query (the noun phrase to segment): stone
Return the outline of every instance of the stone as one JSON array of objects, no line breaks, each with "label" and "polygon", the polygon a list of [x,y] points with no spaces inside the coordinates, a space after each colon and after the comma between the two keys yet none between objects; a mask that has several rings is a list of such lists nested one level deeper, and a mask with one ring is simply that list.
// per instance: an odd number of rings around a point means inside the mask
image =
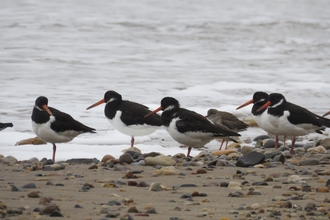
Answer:
[{"label": "stone", "polygon": [[50,214],[50,217],[64,217],[58,210],[56,210],[54,211]]},{"label": "stone", "polygon": [[22,188],[36,188],[36,187],[35,183],[31,182],[29,183],[24,185]]},{"label": "stone", "polygon": [[128,151],[132,151],[136,152],[141,153],[141,150],[133,146],[134,147],[131,147],[127,149],[122,150],[122,152],[126,153]]},{"label": "stone", "polygon": [[325,149],[330,150],[330,138],[326,138],[324,139],[320,142],[320,146],[321,144]]},{"label": "stone", "polygon": [[301,178],[297,175],[291,175],[288,179],[287,181],[290,183],[297,183],[301,181]]},{"label": "stone", "polygon": [[263,147],[267,149],[271,148],[275,148],[275,140],[271,139],[266,139],[268,140],[264,140]]},{"label": "stone", "polygon": [[0,163],[11,165],[13,165],[17,163],[18,161],[15,157],[11,156],[6,156],[8,157],[4,157],[0,159]]},{"label": "stone", "polygon": [[241,154],[244,155],[245,155],[253,151],[254,147],[247,146],[243,146],[241,149]]},{"label": "stone", "polygon": [[265,155],[261,153],[254,151],[252,151],[252,152],[246,155],[245,155],[237,160],[236,165],[238,167],[246,167],[253,166],[257,164],[263,163],[265,159]]},{"label": "stone", "polygon": [[112,200],[107,203],[109,206],[121,206],[121,203],[116,200]]},{"label": "stone", "polygon": [[243,193],[238,191],[234,192],[229,193],[228,197],[243,197]]},{"label": "stone", "polygon": [[298,165],[301,166],[306,166],[315,165],[319,165],[320,161],[319,163],[319,160],[315,159],[306,159],[308,160],[303,160],[298,162]]},{"label": "stone", "polygon": [[311,148],[310,148],[306,151],[311,154],[324,154],[328,151],[324,148],[326,147],[324,147],[320,145],[320,146],[315,147]]},{"label": "stone", "polygon": [[122,154],[119,158],[119,163],[122,164],[129,164],[133,162],[134,162],[134,160],[130,154],[126,153]]},{"label": "stone", "polygon": [[319,187],[321,188],[317,188],[316,191],[317,192],[325,193],[329,193],[329,189],[326,187]]},{"label": "stone", "polygon": [[71,164],[94,164],[92,163],[98,164],[100,161],[98,159],[94,158],[72,158],[74,159],[70,159],[66,161],[66,163]]},{"label": "stone", "polygon": [[231,153],[236,153],[236,150],[232,149],[228,149],[224,150],[216,150],[211,152],[211,155],[214,155],[218,156],[223,155],[227,155]]},{"label": "stone", "polygon": [[51,202],[53,199],[49,197],[41,197],[38,204],[41,205],[45,205],[51,203]]},{"label": "stone", "polygon": [[40,197],[38,192],[34,191],[33,191],[29,193],[28,193],[27,197],[30,198],[39,198]]},{"label": "stone", "polygon": [[256,137],[252,140],[255,141],[261,140],[270,139],[270,136],[266,135],[260,135]]},{"label": "stone", "polygon": [[178,170],[173,166],[167,166],[169,167],[164,167],[160,169],[155,170],[153,174],[151,175],[153,176],[168,175],[180,175],[180,171]]},{"label": "stone", "polygon": [[39,138],[37,137],[33,137],[35,138],[30,138],[19,141],[15,144],[15,146],[22,145],[39,145],[48,144]]},{"label": "stone", "polygon": [[168,156],[157,156],[155,157],[146,157],[145,160],[145,165],[150,166],[158,166],[156,165],[163,166],[173,166],[177,163],[176,162],[172,157]]},{"label": "stone", "polygon": [[113,155],[107,154],[106,155],[105,154],[101,160],[101,162],[106,162],[110,160],[114,160],[116,158],[112,156]]},{"label": "stone", "polygon": [[16,192],[23,192],[23,189],[18,186],[14,185],[10,186],[12,187],[11,191]]},{"label": "stone", "polygon": [[60,211],[59,207],[55,204],[50,203],[50,204],[47,205],[42,208],[39,213],[41,215],[49,215],[55,211],[61,212]]},{"label": "stone", "polygon": [[147,190],[152,191],[157,191],[155,192],[159,191],[163,191],[163,186],[162,188],[161,184],[157,183],[151,183],[150,188]]}]

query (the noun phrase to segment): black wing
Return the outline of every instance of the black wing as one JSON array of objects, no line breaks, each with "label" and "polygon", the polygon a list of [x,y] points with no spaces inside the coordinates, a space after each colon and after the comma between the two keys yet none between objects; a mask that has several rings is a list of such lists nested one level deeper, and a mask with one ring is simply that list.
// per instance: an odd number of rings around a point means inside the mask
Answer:
[{"label": "black wing", "polygon": [[230,130],[229,130],[222,126],[218,125],[212,123],[203,116],[195,112],[185,109],[179,109],[179,110],[174,117],[178,117],[181,119],[175,123],[177,127],[179,132],[185,132],[189,131],[194,132],[198,132],[213,133],[214,136],[240,136],[239,134]]},{"label": "black wing", "polygon": [[74,119],[68,114],[60,111],[54,108],[50,107],[49,108],[55,118],[55,121],[51,124],[51,128],[56,131],[61,132],[69,130],[73,130],[79,132],[83,132],[81,133],[88,132],[95,133],[95,129],[87,126]]},{"label": "black wing", "polygon": [[118,110],[122,111],[121,120],[127,125],[147,124],[149,125],[156,126],[160,126],[162,125],[161,121],[161,117],[157,114],[154,114],[147,117],[143,117],[146,115],[151,112],[148,107],[138,103],[127,101],[122,101],[122,102],[118,108]]},{"label": "black wing", "polygon": [[[317,115],[302,107],[288,102],[286,105],[285,109],[290,111],[291,114],[288,117],[289,122],[295,124],[311,124],[317,127],[320,127],[325,126],[329,127],[330,125],[330,120],[327,119],[327,120],[323,120],[321,119],[325,119],[320,116],[317,116]],[[328,125],[325,124],[327,124],[326,121],[329,120]]]}]

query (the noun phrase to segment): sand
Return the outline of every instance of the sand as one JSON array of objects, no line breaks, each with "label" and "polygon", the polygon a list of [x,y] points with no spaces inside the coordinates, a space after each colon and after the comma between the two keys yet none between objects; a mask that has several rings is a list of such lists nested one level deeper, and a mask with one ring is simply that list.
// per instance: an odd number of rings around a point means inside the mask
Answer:
[{"label": "sand", "polygon": [[[267,168],[218,167],[210,168],[204,168],[200,166],[175,166],[182,175],[153,176],[156,168],[149,166],[116,165],[117,169],[98,165],[96,169],[89,169],[91,164],[65,164],[65,168],[55,171],[36,170],[32,171],[22,163],[12,165],[0,164],[0,201],[8,207],[2,211],[23,209],[23,214],[11,217],[7,214],[5,219],[50,219],[49,215],[41,215],[33,210],[37,208],[41,209],[46,206],[39,204],[40,198],[28,198],[28,194],[33,191],[38,192],[39,196],[52,198],[52,203],[57,205],[65,219],[103,219],[107,214],[113,214],[116,218],[131,219],[223,219],[254,219],[259,216],[268,220],[277,210],[277,219],[300,219],[299,216],[304,216],[309,219],[322,217],[326,219],[330,204],[323,201],[330,197],[328,192],[317,192],[317,188],[324,188],[329,176],[316,174],[315,170],[329,171],[328,165],[319,165],[304,167],[295,167],[286,162],[275,167]],[[143,182],[150,183],[159,183],[165,187],[163,191],[150,191],[148,187],[128,186],[134,182]],[[104,182],[115,182],[124,177],[127,173],[126,169],[136,172],[136,178],[120,180],[127,185],[112,184],[113,188],[103,187]],[[35,183],[36,189],[22,188],[23,192],[12,192],[12,185],[21,187],[30,182]],[[304,211],[305,206],[310,202],[316,204],[318,210],[312,210],[314,214],[310,217],[308,212]],[[234,188],[219,186],[224,182],[237,182],[245,184]],[[140,214],[154,209],[147,216],[138,216],[134,213],[127,212],[134,206]],[[261,182],[267,177],[273,177],[268,179],[267,185],[253,186],[254,182]],[[301,178],[295,183],[286,182],[294,174]],[[108,206],[108,202],[114,200],[121,202],[120,206]],[[229,193],[242,192],[242,197],[229,197]],[[292,202],[292,207],[283,208],[279,206],[288,201]],[[311,192],[302,191],[302,187],[305,183],[310,186]],[[186,199],[180,197],[198,193],[205,196],[196,196]],[[85,191],[81,190],[86,183],[95,187]],[[297,194],[300,200],[287,199]],[[183,184],[195,184],[195,187],[183,187]],[[261,195],[249,195],[253,190]],[[320,215],[322,206],[325,214]],[[83,208],[73,208],[78,204]],[[298,172],[307,174],[301,176]],[[197,169],[202,174],[197,174]]]}]

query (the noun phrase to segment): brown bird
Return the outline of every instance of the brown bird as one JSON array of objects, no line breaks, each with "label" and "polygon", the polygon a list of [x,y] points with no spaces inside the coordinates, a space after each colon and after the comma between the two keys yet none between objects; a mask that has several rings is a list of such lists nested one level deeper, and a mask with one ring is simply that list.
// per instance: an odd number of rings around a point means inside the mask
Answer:
[{"label": "brown bird", "polygon": [[[206,116],[204,116],[215,124],[223,126],[230,130],[235,131],[233,132],[238,132],[246,130],[248,126],[247,124],[237,118],[237,117],[230,113],[229,112],[219,111],[215,109],[209,109]],[[225,140],[226,142],[226,148],[227,150],[228,141],[231,140],[227,138],[223,138],[219,149],[220,151]]]}]

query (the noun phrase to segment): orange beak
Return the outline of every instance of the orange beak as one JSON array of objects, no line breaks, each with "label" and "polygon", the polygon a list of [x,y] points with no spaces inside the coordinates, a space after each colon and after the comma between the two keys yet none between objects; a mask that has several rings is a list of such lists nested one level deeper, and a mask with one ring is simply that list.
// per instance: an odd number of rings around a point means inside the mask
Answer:
[{"label": "orange beak", "polygon": [[330,110],[329,112],[325,113],[322,117],[324,117],[330,114]]},{"label": "orange beak", "polygon": [[53,115],[51,111],[49,109],[47,105],[43,105],[42,107],[51,117]]},{"label": "orange beak", "polygon": [[237,110],[246,106],[250,104],[253,104],[254,100],[253,99],[249,101],[236,108],[236,110]]},{"label": "orange beak", "polygon": [[151,112],[145,115],[144,117],[147,117],[156,113],[161,110],[162,110],[162,107],[160,107]]},{"label": "orange beak", "polygon": [[101,104],[105,103],[104,99],[101,100],[90,106],[85,110],[88,110],[97,106]]},{"label": "orange beak", "polygon": [[271,105],[271,103],[269,100],[268,102],[264,104],[264,105],[257,109],[257,113],[258,112],[266,108],[270,105]]}]

